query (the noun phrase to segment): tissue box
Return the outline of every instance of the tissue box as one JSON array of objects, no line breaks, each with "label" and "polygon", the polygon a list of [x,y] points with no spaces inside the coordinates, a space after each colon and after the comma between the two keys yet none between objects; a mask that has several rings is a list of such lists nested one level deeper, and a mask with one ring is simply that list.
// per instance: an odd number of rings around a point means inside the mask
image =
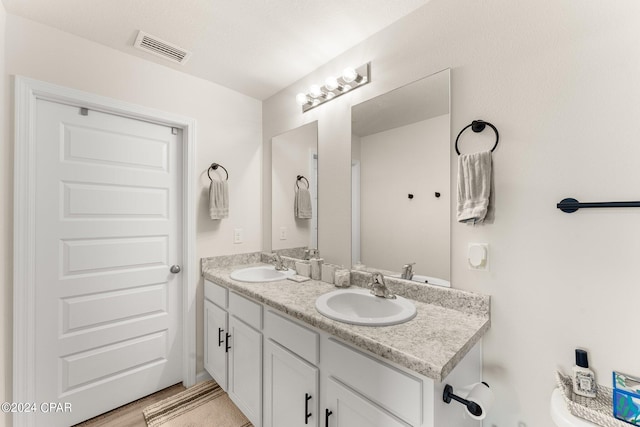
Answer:
[{"label": "tissue box", "polygon": [[613,374],[613,413],[616,418],[640,427],[640,379],[614,371]]}]

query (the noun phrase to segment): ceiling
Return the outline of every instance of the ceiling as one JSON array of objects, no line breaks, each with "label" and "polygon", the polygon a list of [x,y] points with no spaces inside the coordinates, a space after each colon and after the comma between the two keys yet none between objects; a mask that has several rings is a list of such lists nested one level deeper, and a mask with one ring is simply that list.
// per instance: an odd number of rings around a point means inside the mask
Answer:
[{"label": "ceiling", "polygon": [[[278,92],[388,25],[426,4],[428,0],[56,0],[2,0],[8,12],[30,19],[119,50],[225,86],[255,98],[263,100]],[[132,47],[139,29],[193,53],[185,64],[175,64]]]}]

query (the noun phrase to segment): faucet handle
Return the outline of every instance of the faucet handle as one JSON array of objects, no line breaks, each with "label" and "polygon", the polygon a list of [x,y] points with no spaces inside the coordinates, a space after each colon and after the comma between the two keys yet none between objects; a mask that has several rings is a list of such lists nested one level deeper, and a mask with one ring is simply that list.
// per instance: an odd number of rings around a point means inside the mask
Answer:
[{"label": "faucet handle", "polygon": [[384,275],[380,272],[373,272],[372,275],[372,285],[377,284],[385,285],[384,279]]},{"label": "faucet handle", "polygon": [[415,262],[411,263],[409,263],[404,265],[402,269],[401,278],[411,280],[413,276],[413,265],[415,265]]},{"label": "faucet handle", "polygon": [[384,281],[384,275],[380,272],[372,272],[372,283],[368,284],[371,289],[372,287],[371,294],[378,297],[382,297],[388,299],[395,299],[397,296],[393,295],[387,287]]}]

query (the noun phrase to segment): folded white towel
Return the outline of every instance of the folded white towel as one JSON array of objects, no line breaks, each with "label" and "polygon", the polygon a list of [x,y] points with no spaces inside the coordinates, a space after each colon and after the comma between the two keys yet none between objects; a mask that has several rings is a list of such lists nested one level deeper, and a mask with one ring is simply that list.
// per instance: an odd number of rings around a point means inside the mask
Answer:
[{"label": "folded white towel", "polygon": [[211,219],[220,219],[228,217],[229,207],[228,185],[226,180],[224,181],[213,180],[210,185],[209,194],[209,211]]},{"label": "folded white towel", "polygon": [[459,156],[458,163],[457,204],[457,218],[458,222],[475,224],[484,222],[487,218],[488,213],[492,196],[492,160],[491,151],[487,151]]},{"label": "folded white towel", "polygon": [[294,205],[294,214],[296,218],[303,219],[312,219],[312,213],[311,194],[307,189],[303,188],[297,188],[295,192]]}]

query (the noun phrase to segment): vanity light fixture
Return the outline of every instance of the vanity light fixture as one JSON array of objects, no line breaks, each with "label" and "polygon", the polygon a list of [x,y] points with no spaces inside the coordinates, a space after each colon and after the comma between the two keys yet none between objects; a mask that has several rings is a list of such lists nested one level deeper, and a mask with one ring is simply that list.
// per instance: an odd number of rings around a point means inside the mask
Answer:
[{"label": "vanity light fixture", "polygon": [[371,64],[367,63],[357,68],[347,67],[340,77],[330,76],[326,78],[323,86],[315,84],[310,86],[307,92],[299,93],[296,96],[296,103],[302,107],[303,113],[318,106],[347,92],[365,85],[371,81]]}]

